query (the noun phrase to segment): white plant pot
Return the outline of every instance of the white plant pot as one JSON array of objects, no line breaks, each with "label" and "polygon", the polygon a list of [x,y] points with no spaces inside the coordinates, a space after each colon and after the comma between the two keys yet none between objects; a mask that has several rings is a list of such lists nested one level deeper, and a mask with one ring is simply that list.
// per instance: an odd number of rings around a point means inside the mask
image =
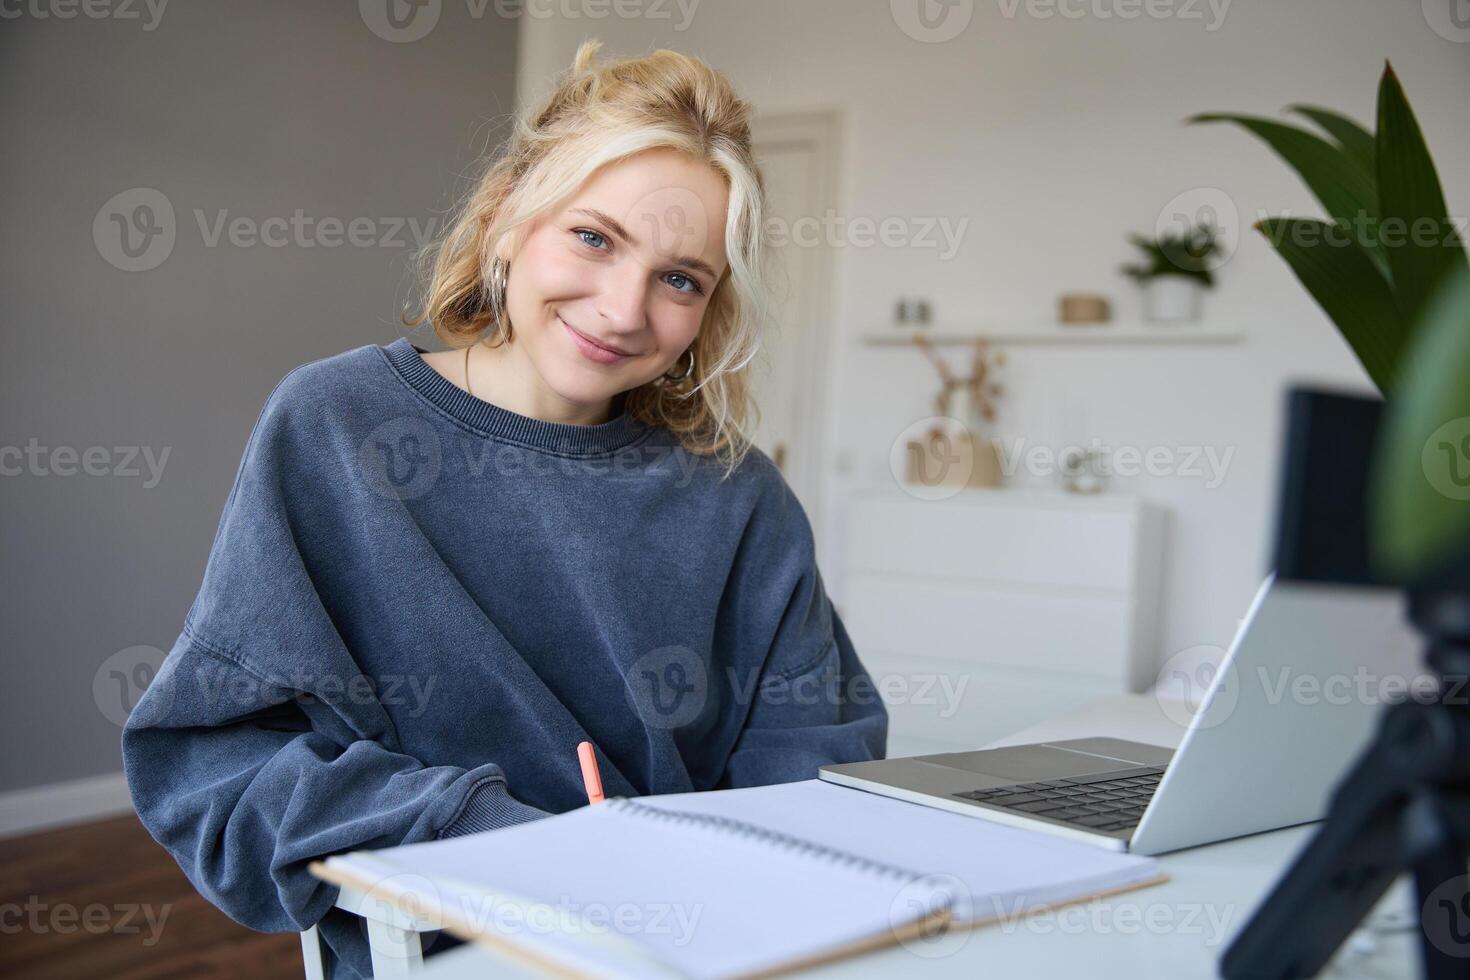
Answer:
[{"label": "white plant pot", "polygon": [[1200,318],[1204,288],[1196,278],[1177,275],[1160,275],[1147,280],[1144,286],[1143,317],[1150,322],[1183,322],[1196,321]]}]

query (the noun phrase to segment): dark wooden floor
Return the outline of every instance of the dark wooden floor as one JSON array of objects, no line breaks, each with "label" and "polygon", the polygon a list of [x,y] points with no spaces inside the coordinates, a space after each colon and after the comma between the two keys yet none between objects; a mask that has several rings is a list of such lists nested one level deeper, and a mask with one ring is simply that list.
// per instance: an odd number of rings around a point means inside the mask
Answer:
[{"label": "dark wooden floor", "polygon": [[300,978],[304,975],[298,934],[260,934],[239,926],[197,894],[170,855],[159,846],[132,815],[0,841],[0,977],[51,978],[107,978],[111,980],[245,978]]}]

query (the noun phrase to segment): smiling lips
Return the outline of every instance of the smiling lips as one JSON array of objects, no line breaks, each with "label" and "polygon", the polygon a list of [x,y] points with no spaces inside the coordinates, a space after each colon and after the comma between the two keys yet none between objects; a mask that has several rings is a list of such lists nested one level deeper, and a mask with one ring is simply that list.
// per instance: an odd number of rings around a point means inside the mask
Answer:
[{"label": "smiling lips", "polygon": [[558,318],[580,352],[594,362],[606,365],[619,363],[631,356],[630,354],[604,345],[588,337],[569,325],[558,314]]}]

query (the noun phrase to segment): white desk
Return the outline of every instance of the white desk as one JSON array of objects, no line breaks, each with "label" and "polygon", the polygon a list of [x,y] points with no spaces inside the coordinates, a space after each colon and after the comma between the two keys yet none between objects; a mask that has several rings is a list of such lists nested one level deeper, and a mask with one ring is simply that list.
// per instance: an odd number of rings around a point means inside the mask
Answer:
[{"label": "white desk", "polygon": [[[1079,976],[1133,980],[1156,977],[1205,978],[1218,976],[1217,959],[1317,825],[1307,825],[1172,853],[1158,858],[1168,882],[1025,919],[1017,919],[862,956],[801,973],[801,977],[884,978],[918,972],[927,977]],[[1150,695],[1114,695],[997,741],[996,745],[1085,736],[1112,736],[1174,747],[1184,732]],[[1417,930],[1375,934],[1373,953],[1352,950],[1370,943],[1366,935],[1348,944],[1322,976],[1401,980],[1418,974]],[[475,980],[539,976],[479,946],[468,945],[426,958],[421,980]],[[1409,892],[1402,878],[1374,914],[1385,923],[1409,908]]]}]

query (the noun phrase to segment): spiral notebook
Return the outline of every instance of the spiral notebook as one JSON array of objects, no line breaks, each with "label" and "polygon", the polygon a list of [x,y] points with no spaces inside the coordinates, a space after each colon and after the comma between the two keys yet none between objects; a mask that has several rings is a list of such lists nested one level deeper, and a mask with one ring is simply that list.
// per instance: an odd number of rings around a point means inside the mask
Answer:
[{"label": "spiral notebook", "polygon": [[374,851],[353,852],[310,865],[315,875],[402,911],[425,931],[441,928],[558,973],[581,976],[725,978],[768,976],[902,942],[921,949],[941,931],[1015,918],[1044,908],[1165,880],[1152,858],[1123,854],[812,780],[746,789],[614,800],[503,830]]}]

